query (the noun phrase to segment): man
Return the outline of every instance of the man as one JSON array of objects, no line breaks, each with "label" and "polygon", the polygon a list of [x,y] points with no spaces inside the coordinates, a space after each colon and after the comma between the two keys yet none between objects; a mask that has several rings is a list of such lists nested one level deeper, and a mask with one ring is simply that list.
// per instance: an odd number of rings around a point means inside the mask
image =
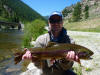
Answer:
[{"label": "man", "polygon": [[[46,47],[51,40],[51,42],[62,43],[72,43],[73,41],[67,34],[67,32],[65,28],[63,26],[63,17],[61,13],[56,11],[57,12],[53,12],[49,17],[48,22],[49,26],[49,30],[48,33],[42,35],[37,38],[36,42],[35,47]],[[51,60],[53,59],[49,60],[50,59],[43,61],[42,71],[43,69],[43,75],[77,75],[72,71],[71,70],[73,63],[73,61],[78,61],[79,59],[78,55],[76,55],[74,51],[70,51],[65,55],[67,56],[63,59],[57,60]],[[32,58],[31,55],[30,51],[29,50],[23,55],[22,59],[30,59]],[[35,62],[35,65],[40,68],[39,66],[39,62]]]}]

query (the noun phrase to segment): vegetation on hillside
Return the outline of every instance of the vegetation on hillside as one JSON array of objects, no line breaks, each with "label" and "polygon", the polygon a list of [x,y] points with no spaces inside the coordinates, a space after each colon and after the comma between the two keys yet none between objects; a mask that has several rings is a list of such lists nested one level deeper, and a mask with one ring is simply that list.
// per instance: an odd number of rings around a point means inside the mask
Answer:
[{"label": "vegetation on hillside", "polygon": [[75,5],[74,10],[72,13],[72,21],[74,21],[75,22],[80,20],[81,18],[82,10],[80,2],[79,2]]},{"label": "vegetation on hillside", "polygon": [[[69,6],[71,7],[66,7],[62,12],[64,16],[64,25],[68,30],[81,31],[97,32],[100,32],[100,20],[99,22],[100,18],[100,1],[94,1],[96,0],[92,1],[87,1],[87,0],[83,2],[77,2],[79,3]],[[69,11],[71,12],[68,12]]]},{"label": "vegetation on hillside", "polygon": [[62,12],[64,16],[68,21],[69,22],[75,22],[80,21],[86,19],[90,18],[89,17],[89,6],[88,5],[84,5],[84,8],[83,5],[79,2],[77,2],[77,4],[71,6],[64,9]]},{"label": "vegetation on hillside", "polygon": [[41,19],[45,21],[46,21],[41,15],[27,5],[20,0],[0,0],[0,18],[1,16],[0,20],[2,20],[2,18],[5,18],[5,20],[8,19],[8,21],[14,21],[15,22],[22,21],[26,22],[27,21],[32,21],[36,19]]},{"label": "vegetation on hillside", "polygon": [[[69,16],[67,15],[73,11],[73,9],[72,11],[73,5],[69,7],[68,6],[66,10],[66,8],[64,9],[63,9],[62,13],[64,17]],[[72,7],[72,8],[71,9],[71,7]]]},{"label": "vegetation on hillside", "polygon": [[[80,20],[77,18],[77,20],[74,21],[82,21],[82,20],[86,20],[86,19],[93,19],[93,18],[100,17],[100,1],[96,1],[96,0],[93,1],[90,1],[90,0],[87,1],[87,0],[85,0],[84,2],[81,1],[76,4],[70,6],[63,9],[62,13],[63,13],[64,16],[65,18],[65,19],[69,20],[69,22],[73,22],[73,15],[74,15],[74,18],[77,17],[77,15],[81,14],[81,17]],[[80,8],[80,7],[78,7],[78,5],[80,3],[81,9],[80,10],[81,10],[81,13],[77,13],[77,9]],[[79,12],[80,12],[80,11]],[[76,15],[75,15],[76,14]]]},{"label": "vegetation on hillside", "polygon": [[68,30],[75,31],[80,31],[93,32],[100,32],[100,18],[97,18],[93,19],[88,19],[83,21],[77,22],[72,22],[70,23],[66,20],[64,20],[64,27],[68,29]]},{"label": "vegetation on hillside", "polygon": [[90,6],[86,5],[84,11],[85,15],[85,19],[88,19],[89,15],[89,7]]}]

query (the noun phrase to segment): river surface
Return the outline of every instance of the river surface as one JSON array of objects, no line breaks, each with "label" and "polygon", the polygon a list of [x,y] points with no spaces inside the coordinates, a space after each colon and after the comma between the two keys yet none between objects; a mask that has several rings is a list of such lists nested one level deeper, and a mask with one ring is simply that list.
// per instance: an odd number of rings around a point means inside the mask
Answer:
[{"label": "river surface", "polygon": [[[13,57],[13,52],[11,51],[17,48],[22,48],[23,36],[24,33],[22,31],[16,30],[0,30],[0,75],[18,75],[16,74],[11,74],[12,70],[13,72],[17,70],[17,71],[20,69],[16,68],[17,67],[20,67],[15,65],[14,64]],[[14,66],[16,67],[15,68],[11,68]]]}]

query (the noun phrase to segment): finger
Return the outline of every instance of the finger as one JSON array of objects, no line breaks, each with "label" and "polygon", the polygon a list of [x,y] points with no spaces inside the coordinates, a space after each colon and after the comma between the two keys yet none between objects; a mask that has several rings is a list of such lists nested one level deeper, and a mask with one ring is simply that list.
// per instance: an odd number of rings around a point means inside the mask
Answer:
[{"label": "finger", "polygon": [[76,60],[78,63],[79,59],[79,58],[76,54],[75,58],[75,62]]},{"label": "finger", "polygon": [[26,52],[22,57],[22,60],[27,59],[31,59],[31,53],[29,50],[27,51]]},{"label": "finger", "polygon": [[23,55],[22,58],[22,60],[26,59],[26,55]]},{"label": "finger", "polygon": [[30,53],[28,57],[29,57],[30,60],[32,57]]},{"label": "finger", "polygon": [[69,58],[67,59],[71,60],[74,60],[75,53],[72,51],[71,51],[67,54],[69,54]]},{"label": "finger", "polygon": [[71,56],[71,52],[68,52],[67,57],[66,56],[67,60],[72,61]]},{"label": "finger", "polygon": [[30,54],[32,53],[28,50],[28,52],[27,50],[25,54]]},{"label": "finger", "polygon": [[66,56],[67,59],[69,59],[70,53],[68,52]]},{"label": "finger", "polygon": [[51,64],[55,63],[55,61],[56,60],[52,59],[50,61]]},{"label": "finger", "polygon": [[74,60],[75,56],[75,52],[73,51],[71,51],[70,55],[70,59],[73,60]]},{"label": "finger", "polygon": [[25,54],[27,58],[28,59],[29,59],[31,55],[30,51],[27,51]]},{"label": "finger", "polygon": [[26,54],[26,59],[29,59],[29,54]]},{"label": "finger", "polygon": [[24,51],[27,51],[29,49],[25,48],[24,47]]},{"label": "finger", "polygon": [[30,61],[32,58],[32,56],[29,56]]},{"label": "finger", "polygon": [[22,56],[22,60],[24,60],[24,56]]}]

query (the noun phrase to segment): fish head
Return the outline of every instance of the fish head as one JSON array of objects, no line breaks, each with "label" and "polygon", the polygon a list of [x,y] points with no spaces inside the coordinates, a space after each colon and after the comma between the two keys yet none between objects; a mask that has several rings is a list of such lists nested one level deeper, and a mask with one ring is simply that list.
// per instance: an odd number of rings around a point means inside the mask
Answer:
[{"label": "fish head", "polygon": [[89,50],[86,49],[84,50],[80,50],[82,51],[78,52],[78,55],[80,59],[90,59],[91,57],[94,53],[90,50],[88,49]]}]

